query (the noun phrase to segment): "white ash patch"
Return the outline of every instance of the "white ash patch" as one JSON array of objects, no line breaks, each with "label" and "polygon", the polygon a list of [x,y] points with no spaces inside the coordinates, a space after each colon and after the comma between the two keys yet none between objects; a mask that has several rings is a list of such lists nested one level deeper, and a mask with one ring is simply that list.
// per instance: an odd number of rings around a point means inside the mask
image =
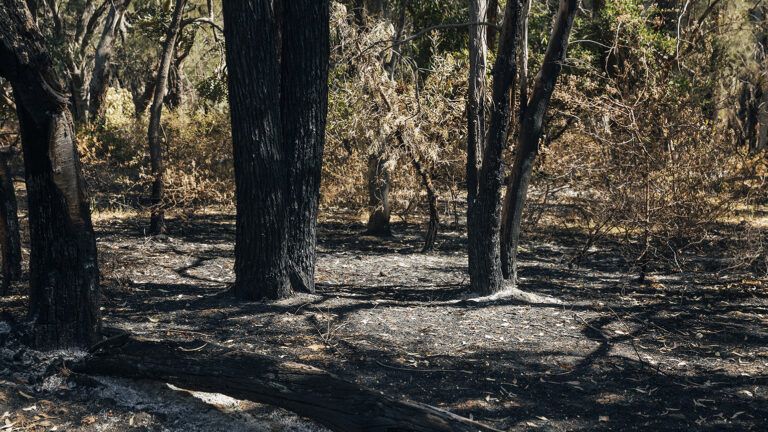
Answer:
[{"label": "white ash patch", "polygon": [[[146,414],[151,414],[153,427],[163,426],[159,430],[171,432],[202,430],[213,432],[257,432],[264,431],[321,432],[325,429],[284,410],[268,407],[256,410],[249,409],[256,405],[247,401],[241,401],[219,393],[190,392],[171,385],[148,381],[138,381],[119,378],[103,377],[93,377],[104,386],[97,389],[94,395],[101,399],[110,399],[121,407],[139,414],[144,413],[144,422],[147,423]],[[124,426],[102,429],[106,432],[126,430]]]}]

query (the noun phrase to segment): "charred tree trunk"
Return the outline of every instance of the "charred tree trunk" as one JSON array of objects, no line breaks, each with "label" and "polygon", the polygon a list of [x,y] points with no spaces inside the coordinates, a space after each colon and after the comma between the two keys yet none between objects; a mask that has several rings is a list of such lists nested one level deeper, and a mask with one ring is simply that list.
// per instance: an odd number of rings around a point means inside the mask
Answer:
[{"label": "charred tree trunk", "polygon": [[2,289],[3,296],[9,294],[10,283],[19,279],[22,271],[21,245],[17,209],[17,203],[10,162],[17,152],[13,147],[0,148],[0,252],[2,252],[2,272],[3,276]]},{"label": "charred tree trunk", "polygon": [[[498,25],[499,0],[489,0],[488,7],[487,16],[487,20],[489,23]],[[487,33],[487,48],[492,51],[496,50],[496,47],[498,31],[496,27],[488,26]]]},{"label": "charred tree trunk", "polygon": [[225,0],[223,4],[231,113],[236,193],[235,294],[238,298],[250,300],[285,298],[292,294],[288,271],[287,249],[288,241],[287,211],[288,177],[287,160],[282,142],[280,108],[280,67],[278,61],[278,22],[270,0]]},{"label": "charred tree trunk", "polygon": [[[467,232],[468,238],[474,238],[472,231],[477,224],[473,219],[473,209],[478,191],[478,176],[485,146],[485,125],[486,109],[485,105],[486,85],[486,63],[487,59],[486,40],[487,27],[480,25],[470,26],[469,42],[470,64],[468,87],[467,118],[468,133],[467,140],[466,180],[467,194]],[[478,22],[485,21],[487,13],[487,0],[469,0],[469,22]],[[469,268],[474,267],[473,259],[475,254],[469,252]]]},{"label": "charred tree trunk", "polygon": [[437,194],[430,175],[418,157],[415,154],[412,160],[412,164],[417,173],[420,177],[423,185],[427,193],[428,206],[429,212],[429,220],[424,242],[422,249],[422,253],[430,252],[434,250],[440,223],[439,219],[438,200]]},{"label": "charred tree trunk", "polygon": [[168,90],[164,100],[165,106],[172,110],[181,106],[184,101],[186,91],[184,81],[185,77],[183,68],[184,62],[189,55],[194,45],[195,37],[196,33],[192,32],[188,38],[181,38],[174,51],[176,54],[170,68]]},{"label": "charred tree trunk", "polygon": [[368,19],[365,0],[353,0],[352,10],[353,14],[354,22],[358,27],[365,28]]},{"label": "charred tree trunk", "polygon": [[88,108],[90,121],[97,122],[102,122],[105,109],[105,101],[111,78],[112,73],[111,62],[114,45],[117,35],[118,27],[131,0],[119,0],[111,3],[110,9],[95,53],[94,64],[94,68],[89,87],[89,104]]},{"label": "charred tree trunk", "polygon": [[148,71],[143,82],[137,79],[131,79],[129,85],[134,106],[134,113],[136,118],[139,118],[144,112],[152,99],[154,92],[156,81],[156,71]]},{"label": "charred tree trunk", "polygon": [[569,36],[578,4],[578,0],[561,0],[559,9],[541,68],[533,85],[530,100],[524,110],[514,162],[504,202],[501,256],[504,277],[516,284],[517,274],[516,254],[519,241],[522,215],[533,165],[538,152],[544,118],[552,93],[566,57]]},{"label": "charred tree trunk", "polygon": [[755,151],[760,151],[768,149],[768,88],[762,90],[761,95],[761,99],[759,105],[757,123],[758,121],[758,130]]},{"label": "charred tree trunk", "polygon": [[[321,423],[333,431],[346,432],[382,432],[395,431],[434,432],[488,432],[497,430],[477,422],[428,405],[397,399],[344,380],[316,367],[223,347],[199,341],[183,345],[175,342],[161,342],[130,338],[125,335],[93,347],[90,355],[70,366],[75,372],[143,379],[160,380],[188,390],[222,393],[235,398],[269,404],[287,409]],[[196,348],[206,346],[201,351]]]},{"label": "charred tree trunk", "polygon": [[50,57],[44,48],[44,41],[23,0],[0,0],[0,74],[11,82],[15,98],[25,163],[29,211],[30,241],[30,290],[29,301],[33,343],[42,348],[57,348],[90,345],[96,341],[100,328],[98,270],[95,238],[90,218],[89,203],[81,173],[75,142],[74,127],[68,105],[68,96],[62,91]]},{"label": "charred tree trunk", "polygon": [[283,143],[288,157],[289,167],[288,171],[289,183],[287,210],[288,214],[288,252],[290,280],[294,290],[315,292],[314,275],[316,256],[316,226],[317,222],[328,97],[329,31],[329,0],[294,0],[283,4],[283,28],[289,30],[282,34],[281,67],[281,115]]},{"label": "charred tree trunk", "polygon": [[506,7],[499,49],[493,71],[492,109],[487,141],[478,178],[477,195],[469,213],[468,241],[469,269],[472,290],[485,294],[491,294],[501,291],[504,287],[501,267],[499,234],[501,210],[500,195],[503,175],[502,156],[506,141],[511,115],[511,94],[517,74],[516,51],[518,40],[518,27],[521,8],[520,0],[509,0]]},{"label": "charred tree trunk", "polygon": [[150,111],[150,118],[148,130],[148,137],[151,171],[153,181],[150,201],[151,209],[150,232],[153,236],[166,232],[164,205],[163,201],[164,195],[164,176],[163,147],[160,136],[161,118],[164,97],[167,90],[168,77],[174,55],[176,43],[182,20],[186,0],[175,0],[175,4],[171,22],[169,26],[163,46],[162,56],[158,67],[152,105]]},{"label": "charred tree trunk", "polygon": [[378,155],[374,154],[369,156],[367,173],[369,202],[369,218],[367,224],[366,234],[381,237],[388,237],[392,235],[390,222],[391,210],[389,199],[390,179],[390,174],[385,162],[383,155]]},{"label": "charred tree trunk", "polygon": [[284,3],[277,9],[269,0],[231,1],[224,1],[225,36],[229,69],[229,92],[232,120],[237,206],[237,221],[235,255],[235,296],[244,299],[274,299],[288,297],[296,290],[314,291],[314,275],[319,189],[327,107],[329,39],[329,2],[325,0],[300,0]]}]

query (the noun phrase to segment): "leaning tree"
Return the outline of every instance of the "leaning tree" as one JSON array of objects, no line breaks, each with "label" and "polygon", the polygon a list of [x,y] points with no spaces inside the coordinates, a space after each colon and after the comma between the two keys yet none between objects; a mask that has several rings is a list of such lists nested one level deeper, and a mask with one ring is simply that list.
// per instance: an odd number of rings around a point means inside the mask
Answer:
[{"label": "leaning tree", "polygon": [[72,118],[68,105],[69,97],[62,89],[50,56],[44,47],[42,36],[24,0],[0,0],[0,74],[11,83],[18,117],[25,165],[31,252],[30,257],[30,276],[29,313],[32,324],[33,343],[40,347],[51,348],[89,345],[96,341],[100,326],[98,270],[95,238],[90,217],[89,203],[81,173]]},{"label": "leaning tree", "polygon": [[278,9],[268,0],[224,0],[224,15],[236,189],[235,296],[244,299],[282,298],[290,296],[295,290],[313,291],[318,200],[327,105],[329,40],[329,2],[325,0],[299,0],[281,3]]},{"label": "leaning tree", "polygon": [[526,97],[528,88],[521,83],[520,122],[515,156],[505,195],[502,215],[501,244],[501,261],[504,278],[515,284],[517,275],[517,261],[516,257],[520,234],[522,215],[534,162],[537,156],[542,133],[545,114],[559,75],[566,57],[569,36],[578,4],[578,0],[561,0],[541,67],[535,79],[531,90],[530,97]]}]

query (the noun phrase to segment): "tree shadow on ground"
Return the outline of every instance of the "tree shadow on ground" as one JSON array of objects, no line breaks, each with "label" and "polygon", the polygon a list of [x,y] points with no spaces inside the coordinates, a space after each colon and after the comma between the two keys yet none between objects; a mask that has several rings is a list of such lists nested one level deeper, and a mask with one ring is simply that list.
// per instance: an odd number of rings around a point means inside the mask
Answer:
[{"label": "tree shadow on ground", "polygon": [[225,292],[229,284],[207,276],[209,263],[232,259],[234,234],[232,217],[219,216],[170,222],[172,240],[148,240],[132,221],[99,228],[101,243],[123,240],[139,254],[147,241],[168,254],[186,259],[182,265],[156,264],[174,275],[170,279],[145,282],[105,281],[107,322],[141,334],[161,337],[199,339],[311,363],[383,391],[440,406],[516,431],[541,427],[562,430],[757,430],[768,421],[768,379],[766,372],[768,334],[762,324],[768,317],[765,292],[748,286],[717,283],[717,277],[682,272],[666,275],[661,282],[639,284],[610,250],[598,250],[576,267],[568,268],[568,257],[584,243],[567,232],[526,246],[522,256],[521,288],[566,299],[568,306],[530,305],[511,300],[477,303],[461,299],[468,294],[462,232],[448,231],[435,253],[420,255],[420,226],[397,224],[395,238],[383,239],[361,236],[363,225],[334,222],[319,225],[320,271],[335,275],[336,282],[319,282],[316,294],[285,301],[262,303],[237,302]]}]

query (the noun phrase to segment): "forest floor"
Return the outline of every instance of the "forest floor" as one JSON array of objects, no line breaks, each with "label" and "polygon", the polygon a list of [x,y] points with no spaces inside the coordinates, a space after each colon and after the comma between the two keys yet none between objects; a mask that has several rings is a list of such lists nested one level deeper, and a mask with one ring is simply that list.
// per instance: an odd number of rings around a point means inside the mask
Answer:
[{"label": "forest floor", "polygon": [[[234,218],[227,215],[209,215],[171,222],[171,236],[161,239],[145,237],[143,218],[102,218],[96,221],[102,274],[104,324],[146,337],[209,342],[311,364],[387,394],[431,404],[506,430],[766,430],[768,417],[768,281],[734,271],[650,274],[643,283],[627,272],[616,250],[593,248],[580,266],[568,266],[569,259],[583,246],[583,237],[551,228],[539,228],[524,240],[521,267],[521,289],[563,299],[564,306],[540,305],[508,300],[469,302],[464,234],[444,227],[435,253],[421,254],[419,226],[396,224],[396,236],[385,240],[362,236],[362,224],[342,220],[327,220],[319,227],[318,293],[270,303],[241,303],[221,294],[233,281]],[[0,431],[30,430],[107,431],[303,431],[323,429],[280,409],[216,395],[184,392],[160,383],[104,378],[68,380],[51,367],[50,357],[6,342],[0,354]],[[23,318],[24,297],[16,295],[1,301],[6,320]],[[0,342],[8,327],[0,323]]]}]

